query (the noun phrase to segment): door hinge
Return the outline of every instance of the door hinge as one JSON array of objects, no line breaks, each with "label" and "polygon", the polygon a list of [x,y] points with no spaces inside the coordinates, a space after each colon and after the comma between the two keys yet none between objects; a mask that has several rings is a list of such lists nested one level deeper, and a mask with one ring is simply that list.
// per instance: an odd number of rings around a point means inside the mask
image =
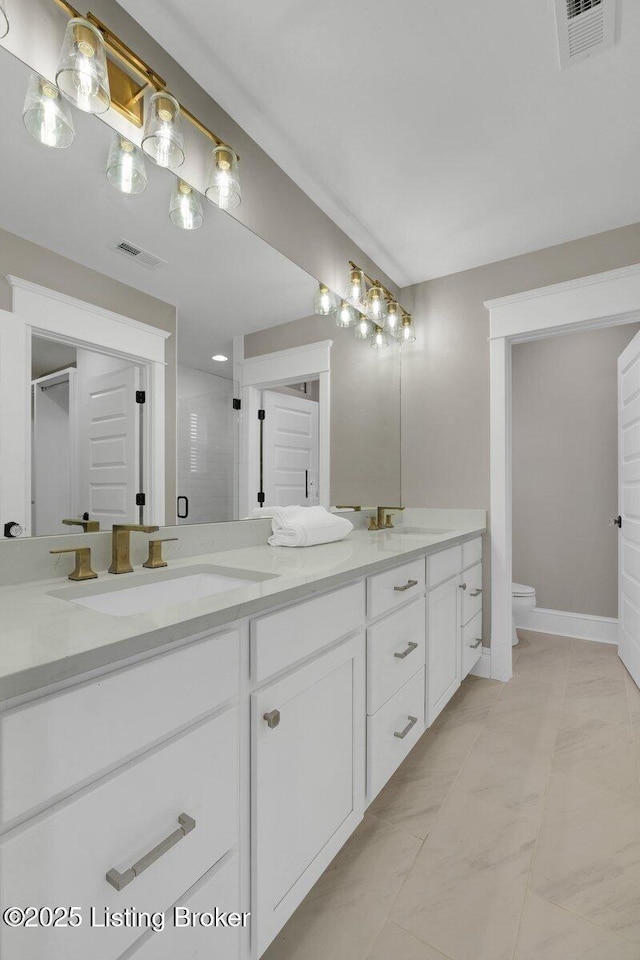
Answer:
[{"label": "door hinge", "polygon": [[236,410],[241,410],[241,399],[237,398],[233,398],[233,409]]},{"label": "door hinge", "polygon": [[136,506],[146,506],[146,495],[143,493],[137,493],[135,498]]},{"label": "door hinge", "polygon": [[258,420],[263,421],[266,419],[266,412],[264,409],[260,409],[259,411],[258,409]]},{"label": "door hinge", "polygon": [[265,501],[265,493],[263,492],[258,492],[257,497],[257,502],[261,505],[263,505]]},{"label": "door hinge", "polygon": [[135,400],[137,404],[144,404],[146,401],[146,390],[137,390],[135,393]]}]

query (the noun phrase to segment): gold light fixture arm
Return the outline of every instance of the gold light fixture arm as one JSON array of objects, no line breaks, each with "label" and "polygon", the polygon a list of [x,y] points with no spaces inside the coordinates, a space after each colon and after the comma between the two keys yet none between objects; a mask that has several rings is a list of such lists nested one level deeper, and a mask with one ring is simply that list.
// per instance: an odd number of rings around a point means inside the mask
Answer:
[{"label": "gold light fixture arm", "polygon": [[398,303],[404,318],[412,315],[400,304],[396,298],[381,281],[373,279],[361,268],[353,261],[349,260],[349,265],[352,270],[358,270],[363,274],[365,281],[370,286],[379,286],[383,291],[387,299]]}]

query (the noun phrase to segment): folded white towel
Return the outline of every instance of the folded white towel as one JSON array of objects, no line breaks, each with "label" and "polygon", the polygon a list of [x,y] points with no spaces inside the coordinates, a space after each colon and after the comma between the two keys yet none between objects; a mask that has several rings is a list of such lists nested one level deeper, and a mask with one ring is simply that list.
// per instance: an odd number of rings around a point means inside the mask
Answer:
[{"label": "folded white towel", "polygon": [[272,523],[273,534],[268,541],[272,546],[302,547],[334,542],[344,539],[353,529],[351,522],[342,517],[338,517],[328,512],[324,507],[318,506],[311,507],[290,506],[274,509]]}]

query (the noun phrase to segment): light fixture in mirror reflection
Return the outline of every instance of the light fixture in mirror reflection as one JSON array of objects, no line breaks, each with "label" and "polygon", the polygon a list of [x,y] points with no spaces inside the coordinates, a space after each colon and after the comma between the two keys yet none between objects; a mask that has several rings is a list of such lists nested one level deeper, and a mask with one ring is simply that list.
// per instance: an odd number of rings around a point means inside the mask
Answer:
[{"label": "light fixture in mirror reflection", "polygon": [[23,110],[23,122],[29,133],[44,146],[56,148],[67,148],[73,143],[75,135],[71,110],[68,102],[63,99],[57,87],[33,72],[29,80]]},{"label": "light fixture in mirror reflection", "polygon": [[169,216],[172,223],[179,228],[186,230],[194,230],[200,228],[204,221],[202,205],[198,196],[188,183],[177,178],[173,186],[169,206]]},{"label": "light fixture in mirror reflection", "polygon": [[122,193],[130,195],[136,195],[142,193],[147,187],[147,176],[144,155],[135,145],[116,132],[113,136],[107,162],[106,175],[109,182]]},{"label": "light fixture in mirror reflection", "polygon": [[[141,490],[135,438],[123,422],[119,438],[99,410],[93,427],[77,418],[90,412],[88,359],[92,361],[97,398],[107,394],[99,377],[120,377],[128,423],[140,423],[134,393],[141,388],[142,364],[101,352],[107,345],[91,338],[101,313],[113,311],[139,335],[170,330],[161,367],[165,376],[164,460],[143,465],[145,493],[149,494],[157,469],[166,477],[160,517],[146,507],[145,522],[202,523],[251,517],[257,505],[257,483],[248,501],[241,496],[241,484],[248,486],[240,429],[252,408],[243,402],[246,388],[233,380],[234,373],[250,372],[255,355],[285,353],[288,365],[295,349],[323,344],[331,362],[323,428],[331,438],[330,471],[325,481],[317,467],[321,399],[318,380],[298,375],[260,389],[258,408],[272,410],[264,442],[267,509],[279,495],[285,501],[340,503],[400,502],[400,350],[364,350],[353,334],[360,313],[343,297],[333,314],[318,317],[311,311],[319,282],[233,218],[207,215],[188,243],[165,214],[177,176],[146,161],[147,189],[137,194],[122,193],[134,180],[125,158],[143,152],[126,150],[105,121],[74,111],[61,95],[57,102],[72,113],[76,131],[74,147],[54,163],[34,144],[22,121],[23,96],[31,70],[0,50],[0,84],[5,92],[6,122],[0,150],[0,291],[6,311],[11,305],[7,274],[43,285],[36,296],[50,295],[55,306],[30,306],[25,316],[55,314],[65,326],[58,342],[35,324],[33,363],[9,389],[0,377],[0,400],[24,417],[24,437],[34,428],[32,470],[20,473],[20,511],[5,510],[0,474],[0,527],[15,520],[27,535],[67,534],[75,545],[94,522],[109,531],[115,516],[139,523],[135,495]],[[120,186],[95,189],[96,170],[104,170],[108,155],[116,161],[110,175]],[[142,413],[144,433],[157,406],[150,386]],[[80,344],[72,321],[79,304],[88,311]],[[22,299],[37,292],[13,287],[14,309]],[[110,426],[106,436],[92,436],[93,453],[88,454],[91,429]],[[103,500],[107,490],[119,490],[120,504]],[[234,350],[234,337],[244,344],[246,364]],[[93,291],[99,291],[98,317],[91,314]],[[366,340],[374,329],[363,316]],[[82,197],[83,217],[77,217],[77,197]],[[4,465],[3,438],[0,434],[0,460]],[[31,422],[31,395],[37,415]],[[23,411],[17,410],[22,385]],[[258,438],[253,455],[259,460]]]}]

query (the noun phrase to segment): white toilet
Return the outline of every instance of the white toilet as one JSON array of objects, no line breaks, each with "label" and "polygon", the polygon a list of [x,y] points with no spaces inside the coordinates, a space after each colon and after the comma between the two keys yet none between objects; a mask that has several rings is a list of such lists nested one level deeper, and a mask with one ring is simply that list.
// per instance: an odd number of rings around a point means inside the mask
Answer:
[{"label": "white toilet", "polygon": [[513,629],[512,644],[515,646],[518,642],[518,638],[516,630],[516,619],[518,612],[527,609],[532,609],[536,607],[536,592],[534,587],[513,582],[512,587],[513,623]]}]

